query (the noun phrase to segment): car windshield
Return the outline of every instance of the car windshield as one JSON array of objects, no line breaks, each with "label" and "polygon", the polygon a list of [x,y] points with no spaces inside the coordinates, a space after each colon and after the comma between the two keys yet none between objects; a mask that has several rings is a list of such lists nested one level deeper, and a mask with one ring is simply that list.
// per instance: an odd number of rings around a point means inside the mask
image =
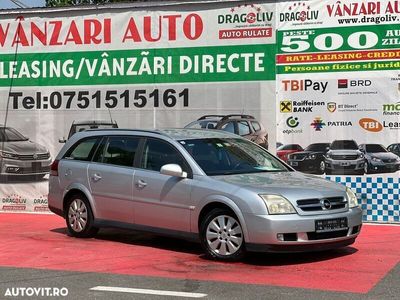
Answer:
[{"label": "car windshield", "polygon": [[326,148],[330,146],[329,145],[328,143],[315,143],[317,144],[312,144],[307,147],[306,147],[305,151],[309,151],[324,152],[328,149]]},{"label": "car windshield", "polygon": [[279,172],[290,171],[287,167],[262,148],[244,139],[226,138],[210,138],[206,139],[198,139],[182,140],[180,142],[203,170],[208,175],[220,175],[264,172]]},{"label": "car windshield", "polygon": [[369,144],[367,145],[366,146],[366,152],[370,153],[374,153],[387,152],[387,151],[382,145],[376,144]]},{"label": "car windshield", "polygon": [[356,142],[355,142],[351,140],[337,140],[339,141],[334,141],[331,145],[330,149],[333,150],[338,150],[342,149],[349,150],[358,150],[358,146],[357,146]]},{"label": "car windshield", "polygon": [[301,146],[297,144],[286,144],[288,145],[283,145],[277,148],[278,151],[283,150],[302,150]]},{"label": "car windshield", "polygon": [[26,141],[29,139],[27,138],[21,134],[16,130],[12,128],[6,127],[7,128],[4,127],[0,128],[0,142],[7,142],[22,141]]}]

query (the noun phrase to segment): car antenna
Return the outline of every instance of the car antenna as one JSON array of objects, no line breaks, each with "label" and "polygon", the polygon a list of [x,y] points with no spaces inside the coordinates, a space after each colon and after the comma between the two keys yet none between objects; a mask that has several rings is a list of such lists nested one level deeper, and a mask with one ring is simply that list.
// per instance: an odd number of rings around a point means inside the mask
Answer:
[{"label": "car antenna", "polygon": [[[14,76],[11,76],[10,81],[9,90],[6,107],[6,111],[4,119],[3,128],[3,134],[2,132],[3,137],[1,140],[0,152],[4,152],[4,145],[6,137],[5,134],[5,130],[7,126],[9,110],[10,101],[11,97],[11,93],[13,86],[14,80]],[[18,37],[18,41],[16,42],[13,60],[14,64],[16,63],[17,59],[18,51],[18,47],[20,42],[19,37],[20,39],[21,21],[25,18],[21,15],[14,20],[18,20],[17,31]],[[0,159],[0,168],[3,160],[3,156],[1,154]],[[1,131],[0,134],[1,136]]]},{"label": "car antenna", "polygon": [[110,108],[108,108],[108,110],[111,122],[112,124],[114,122],[112,116]]}]

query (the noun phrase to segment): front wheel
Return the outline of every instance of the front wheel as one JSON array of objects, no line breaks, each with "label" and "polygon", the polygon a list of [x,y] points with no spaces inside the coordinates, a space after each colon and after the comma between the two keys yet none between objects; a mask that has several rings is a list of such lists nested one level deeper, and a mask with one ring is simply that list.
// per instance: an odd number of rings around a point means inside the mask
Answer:
[{"label": "front wheel", "polygon": [[318,174],[322,175],[323,174],[325,173],[325,167],[326,169],[325,162],[322,160],[319,165],[318,168]]},{"label": "front wheel", "polygon": [[200,228],[200,236],[201,244],[206,253],[210,258],[228,261],[233,261],[242,258],[245,252],[245,244],[244,237],[241,225],[234,213],[227,209],[215,209],[208,213],[201,223]]},{"label": "front wheel", "polygon": [[93,237],[98,231],[98,228],[94,227],[93,224],[94,220],[92,211],[89,203],[87,199],[83,196],[78,194],[79,195],[73,195],[69,200],[67,206],[67,212],[66,221],[69,233],[74,237],[83,238]]}]

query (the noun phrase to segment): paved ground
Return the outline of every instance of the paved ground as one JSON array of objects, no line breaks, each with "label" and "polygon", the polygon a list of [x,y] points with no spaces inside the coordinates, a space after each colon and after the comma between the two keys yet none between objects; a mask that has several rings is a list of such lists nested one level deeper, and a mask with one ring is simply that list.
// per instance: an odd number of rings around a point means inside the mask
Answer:
[{"label": "paved ground", "polygon": [[206,295],[208,299],[396,299],[400,293],[400,226],[365,225],[356,243],[350,247],[328,252],[290,255],[252,254],[240,263],[223,263],[206,260],[202,255],[199,245],[184,241],[117,230],[104,230],[94,239],[76,239],[66,235],[64,221],[55,215],[0,214],[0,299],[7,298],[12,288],[25,287],[67,287],[69,299],[160,299],[166,296],[149,295],[90,290],[99,286],[157,290],[190,293],[179,295],[198,297]]}]

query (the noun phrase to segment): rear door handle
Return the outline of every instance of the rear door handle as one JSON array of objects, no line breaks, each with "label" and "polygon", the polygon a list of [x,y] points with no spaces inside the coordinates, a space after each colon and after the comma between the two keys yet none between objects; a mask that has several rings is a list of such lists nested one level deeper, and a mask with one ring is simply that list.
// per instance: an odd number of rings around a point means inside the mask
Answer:
[{"label": "rear door handle", "polygon": [[147,186],[147,183],[142,180],[138,180],[136,184],[138,188],[143,188]]},{"label": "rear door handle", "polygon": [[99,174],[95,173],[94,175],[93,173],[92,180],[96,182],[102,179],[102,178]]}]

